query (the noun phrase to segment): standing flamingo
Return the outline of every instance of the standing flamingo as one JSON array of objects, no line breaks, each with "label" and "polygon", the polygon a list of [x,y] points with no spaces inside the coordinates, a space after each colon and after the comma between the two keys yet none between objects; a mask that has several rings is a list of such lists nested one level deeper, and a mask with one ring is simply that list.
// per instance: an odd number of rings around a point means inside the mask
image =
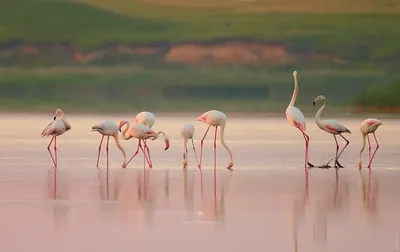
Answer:
[{"label": "standing flamingo", "polygon": [[[319,119],[328,101],[327,100],[323,95],[319,95],[314,99],[313,104],[315,107],[316,102],[320,100],[324,100],[324,105],[319,109],[316,115],[316,122],[319,128],[333,135],[336,143],[336,150],[335,163],[334,167],[338,167],[343,168],[343,167],[338,161],[339,158],[342,153],[349,143],[349,141],[341,134],[343,133],[347,133],[351,134],[351,131],[344,126],[343,124],[338,121],[329,119],[323,120]],[[342,137],[346,142],[346,144],[343,148],[339,154],[338,153],[339,149],[339,145],[336,138],[336,134]]]},{"label": "standing flamingo", "polygon": [[[123,168],[126,168],[127,166],[134,157],[138,154],[139,150],[139,148],[141,149],[148,164],[151,169],[152,165],[147,156],[141,144],[142,139],[143,140],[150,139],[154,140],[158,138],[159,134],[163,134],[160,132],[157,133],[153,131],[148,127],[142,124],[134,124],[130,125],[128,121],[122,120],[124,121],[121,121],[118,127],[119,131],[124,125],[128,125],[127,126],[122,132],[122,137],[124,140],[128,140],[132,138],[133,137],[139,139],[138,144],[137,150],[134,154],[125,165]],[[147,146],[145,142],[144,143],[144,147],[146,148]]]},{"label": "standing flamingo", "polygon": [[[138,124],[142,124],[152,129],[152,127],[155,123],[156,118],[155,117],[153,113],[145,111],[143,111],[136,115],[134,121]],[[166,151],[169,147],[169,140],[167,136],[163,131],[158,131],[164,136],[164,140],[166,145],[165,149]],[[150,163],[151,164],[152,164],[150,155],[150,151],[147,145],[147,143],[145,148],[146,148]],[[144,143],[146,143],[146,140],[143,140]]]},{"label": "standing flamingo", "polygon": [[[64,117],[64,113],[59,107],[56,111],[52,122],[50,122],[42,132],[41,135],[42,137],[53,136],[47,148],[48,150],[55,167],[57,167],[58,162],[57,161],[57,154],[56,137],[62,134],[71,129],[70,125]],[[54,153],[55,158],[53,158],[53,156],[50,150],[50,146],[52,143],[54,139]]]},{"label": "standing flamingo", "polygon": [[234,164],[233,162],[232,153],[229,147],[225,144],[224,137],[224,132],[226,124],[227,116],[222,112],[215,110],[211,110],[206,112],[199,117],[198,116],[197,121],[201,121],[206,123],[210,125],[209,126],[206,131],[201,141],[201,145],[200,162],[199,167],[201,170],[202,159],[203,143],[206,136],[211,126],[215,126],[214,145],[214,170],[216,167],[216,141],[217,131],[218,125],[221,129],[220,134],[220,139],[221,143],[226,149],[229,155],[230,159],[227,168],[231,170]]},{"label": "standing flamingo", "polygon": [[[366,141],[366,137],[368,137],[368,141],[369,149],[368,147],[369,153],[369,161],[368,168],[371,168],[372,159],[373,159],[379,147],[379,144],[376,137],[375,132],[382,123],[380,120],[374,118],[370,118],[363,121],[360,126],[360,130],[362,134],[363,143],[359,154],[358,163],[358,168],[361,169],[362,167],[361,155],[365,147]],[[373,134],[376,142],[376,149],[371,158],[371,146],[369,136],[371,133]]]},{"label": "standing flamingo", "polygon": [[107,157],[107,171],[109,167],[109,137],[111,136],[114,138],[116,145],[121,151],[123,155],[123,160],[122,167],[124,167],[126,162],[126,156],[125,151],[123,148],[120,144],[118,136],[118,131],[122,132],[121,131],[116,123],[110,120],[105,120],[100,122],[92,127],[92,131],[96,131],[103,135],[98,149],[98,155],[96,167],[98,168],[99,161],[101,149],[102,144],[105,136],[107,136],[107,143],[106,147]]},{"label": "standing flamingo", "polygon": [[305,140],[306,145],[305,156],[305,169],[307,169],[307,165],[310,167],[315,167],[309,161],[308,150],[309,152],[309,136],[305,133],[306,129],[306,125],[305,118],[302,112],[296,107],[294,107],[298,91],[297,71],[293,71],[294,81],[294,89],[292,97],[290,102],[286,110],[286,117],[287,119],[292,125],[300,130]]},{"label": "standing flamingo", "polygon": [[200,169],[200,165],[199,164],[195,147],[193,138],[194,136],[194,125],[192,124],[185,124],[181,132],[181,136],[183,137],[183,168],[186,168],[187,166],[187,152],[188,154],[187,143],[190,138],[191,140],[193,149],[199,169]]}]

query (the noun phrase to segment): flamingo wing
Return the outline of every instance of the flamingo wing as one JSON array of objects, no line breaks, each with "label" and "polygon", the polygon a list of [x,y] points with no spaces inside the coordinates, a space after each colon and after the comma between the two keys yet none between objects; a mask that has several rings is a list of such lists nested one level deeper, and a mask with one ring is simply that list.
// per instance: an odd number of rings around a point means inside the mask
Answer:
[{"label": "flamingo wing", "polygon": [[322,129],[330,133],[334,134],[338,134],[348,132],[346,133],[351,133],[351,131],[345,127],[342,123],[336,120],[327,119],[329,120],[324,120],[322,121],[323,125],[323,127]]},{"label": "flamingo wing", "polygon": [[42,137],[47,136],[50,134],[47,134],[49,130],[54,122],[55,121],[51,121],[45,128],[42,132],[41,135]]},{"label": "flamingo wing", "polygon": [[302,112],[297,108],[293,106],[289,106],[286,110],[286,116],[288,121],[294,126],[302,130],[302,131],[306,131],[306,125],[305,118]]}]

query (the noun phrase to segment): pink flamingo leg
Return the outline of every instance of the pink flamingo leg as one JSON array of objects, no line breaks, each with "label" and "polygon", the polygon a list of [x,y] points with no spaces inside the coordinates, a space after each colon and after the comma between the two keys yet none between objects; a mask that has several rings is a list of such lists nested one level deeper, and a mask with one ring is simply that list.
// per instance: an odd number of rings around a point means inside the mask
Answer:
[{"label": "pink flamingo leg", "polygon": [[333,135],[336,143],[336,150],[335,159],[335,163],[334,167],[339,167],[337,165],[338,153],[339,147],[336,137],[336,135]]},{"label": "pink flamingo leg", "polygon": [[199,169],[201,169],[202,162],[202,158],[203,146],[204,140],[211,126],[210,124],[206,131],[201,141],[201,147],[200,158],[200,162]]},{"label": "pink flamingo leg", "polygon": [[96,167],[98,168],[99,161],[101,149],[102,144],[104,137],[104,135],[103,135],[99,146],[98,149],[98,155]]},{"label": "pink flamingo leg", "polygon": [[107,136],[107,143],[106,147],[107,157],[107,172],[109,168],[109,136]]},{"label": "pink flamingo leg", "polygon": [[146,151],[147,149],[147,153],[150,163],[150,167],[152,167],[152,163],[150,153],[149,146],[148,148],[146,140],[143,140],[145,147]]},{"label": "pink flamingo leg", "polygon": [[[150,168],[152,168],[152,165],[148,158],[144,149],[140,143],[139,142],[139,146],[142,151],[147,162]],[[145,148],[147,148],[146,142],[145,144],[144,142]]]},{"label": "pink flamingo leg", "polygon": [[139,139],[137,149],[135,153],[133,155],[125,165],[124,168],[128,167],[127,166],[136,155],[138,154],[140,145],[141,139]]},{"label": "pink flamingo leg", "polygon": [[376,148],[369,162],[368,168],[371,168],[372,161],[376,153],[379,148],[379,144],[376,137],[375,133],[373,133],[376,143]]},{"label": "pink flamingo leg", "polygon": [[54,136],[54,145],[55,159],[55,167],[59,166],[58,165],[57,156],[57,147],[56,140],[56,136]]},{"label": "pink flamingo leg", "polygon": [[308,167],[314,167],[314,165],[309,162],[309,137],[304,131],[299,128],[298,128],[301,132],[302,133],[305,140],[306,147],[305,156],[305,167],[306,169],[308,164]]},{"label": "pink flamingo leg", "polygon": [[216,177],[216,143],[217,131],[218,127],[216,125],[215,129],[214,142],[214,177]]},{"label": "pink flamingo leg", "polygon": [[56,164],[56,163],[50,150],[50,146],[55,138],[55,136],[53,136],[47,148],[49,153],[54,165],[55,168]]},{"label": "pink flamingo leg", "polygon": [[368,144],[369,159],[370,161],[371,157],[371,148],[372,150],[370,142],[369,134],[367,134]]},{"label": "pink flamingo leg", "polygon": [[[200,167],[198,159],[197,154],[195,147],[193,138],[190,140],[192,140],[192,144],[194,152],[198,166],[199,167]],[[187,151],[186,152],[187,154]]]},{"label": "pink flamingo leg", "polygon": [[[338,161],[339,158],[345,149],[349,144],[349,141],[344,137],[342,136],[344,135],[339,134],[339,136],[341,136],[346,142],[345,146],[343,148],[339,154],[338,155],[336,159],[336,163],[340,168],[344,168],[343,167]],[[336,138],[335,139],[336,141]]]}]

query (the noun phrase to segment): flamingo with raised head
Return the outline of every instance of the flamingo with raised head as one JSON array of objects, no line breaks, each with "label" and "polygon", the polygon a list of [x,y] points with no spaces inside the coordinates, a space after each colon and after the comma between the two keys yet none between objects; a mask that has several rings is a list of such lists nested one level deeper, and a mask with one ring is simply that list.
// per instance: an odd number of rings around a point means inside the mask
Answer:
[{"label": "flamingo with raised head", "polygon": [[201,145],[200,160],[199,168],[201,169],[202,159],[203,146],[204,140],[211,126],[215,126],[214,145],[214,171],[215,173],[216,165],[216,141],[217,133],[218,125],[221,129],[220,134],[220,139],[221,143],[225,148],[227,151],[229,155],[230,160],[228,164],[227,169],[231,170],[234,164],[233,161],[232,153],[230,149],[226,144],[224,140],[224,132],[226,124],[227,118],[227,117],[223,112],[215,110],[211,110],[206,112],[199,117],[198,116],[197,121],[201,121],[206,123],[209,125],[201,141]]},{"label": "flamingo with raised head", "polygon": [[187,152],[188,154],[187,143],[190,138],[191,140],[193,149],[196,159],[199,168],[200,170],[200,166],[199,164],[195,147],[193,137],[194,139],[194,125],[192,124],[185,124],[181,131],[181,135],[183,139],[183,168],[186,168],[187,166]]},{"label": "flamingo with raised head", "polygon": [[[122,120],[117,128],[121,130],[124,125],[128,125],[127,126],[122,132],[122,137],[124,140],[128,140],[132,138],[133,137],[139,139],[138,144],[137,150],[125,165],[123,168],[126,168],[127,166],[134,157],[138,154],[139,150],[139,148],[141,149],[148,164],[151,169],[152,165],[147,156],[146,153],[141,144],[141,141],[144,140],[149,139],[154,140],[158,138],[159,134],[163,134],[160,132],[157,133],[153,131],[148,127],[142,124],[134,124],[130,125],[128,121]],[[147,146],[145,142],[144,143],[144,147],[146,148]]]},{"label": "flamingo with raised head", "polygon": [[[361,156],[366,144],[366,137],[368,138],[368,142],[369,148],[368,147],[369,153],[369,159],[368,168],[371,168],[372,160],[374,157],[379,147],[379,144],[376,137],[375,132],[382,123],[380,120],[374,118],[370,118],[365,120],[360,124],[360,130],[362,134],[363,143],[361,149],[359,153],[358,164],[358,168],[361,169],[362,165]],[[376,142],[376,148],[371,158],[371,146],[369,136],[369,134],[373,134],[374,137]]]},{"label": "flamingo with raised head", "polygon": [[[47,148],[51,158],[54,164],[54,167],[57,167],[58,162],[57,159],[57,150],[56,137],[61,135],[65,133],[67,131],[71,129],[71,126],[67,121],[64,116],[64,113],[59,107],[56,111],[52,122],[50,122],[42,132],[41,135],[42,137],[53,136]],[[54,158],[50,150],[50,145],[51,145],[54,140]]]},{"label": "flamingo with raised head", "polygon": [[[152,128],[155,123],[156,119],[153,113],[145,111],[143,111],[136,115],[134,119],[134,122],[138,124],[142,124],[152,129]],[[158,131],[164,136],[164,140],[166,145],[165,149],[166,151],[169,147],[169,141],[168,136],[162,131]],[[146,147],[148,157],[151,164],[152,164],[151,158],[150,155],[150,151],[147,145],[146,140],[143,140],[144,143],[146,143]]]},{"label": "flamingo with raised head", "polygon": [[105,136],[107,136],[106,153],[107,151],[107,171],[109,167],[109,139],[111,135],[114,138],[116,145],[121,151],[123,155],[123,160],[122,167],[124,167],[126,162],[126,155],[125,151],[121,145],[119,141],[118,134],[118,132],[121,132],[121,129],[119,129],[117,124],[113,121],[109,120],[104,120],[93,126],[92,127],[92,131],[96,131],[103,135],[102,136],[99,147],[98,148],[98,155],[96,167],[98,168],[102,144]]},{"label": "flamingo with raised head", "polygon": [[289,122],[295,127],[299,129],[303,136],[305,140],[306,147],[305,154],[305,169],[307,169],[307,165],[310,167],[315,167],[309,161],[309,154],[308,156],[309,148],[309,141],[310,143],[309,137],[306,133],[306,123],[305,118],[303,114],[298,108],[294,106],[298,92],[297,70],[293,72],[294,82],[294,89],[292,97],[290,102],[286,110],[286,117]]},{"label": "flamingo with raised head", "polygon": [[[346,147],[348,146],[349,142],[342,134],[347,133],[351,134],[351,131],[345,127],[342,123],[336,120],[329,119],[321,120],[320,117],[328,102],[328,101],[323,95],[319,95],[314,99],[313,103],[314,107],[316,103],[320,100],[324,101],[324,102],[323,106],[319,109],[315,117],[317,126],[324,131],[333,135],[336,143],[336,148],[335,163],[334,167],[338,167],[343,168],[343,167],[339,162],[338,160],[340,156],[343,152]],[[338,135],[342,137],[346,142],[346,144],[340,152],[338,155],[339,147],[339,145],[337,140],[336,135]]]}]

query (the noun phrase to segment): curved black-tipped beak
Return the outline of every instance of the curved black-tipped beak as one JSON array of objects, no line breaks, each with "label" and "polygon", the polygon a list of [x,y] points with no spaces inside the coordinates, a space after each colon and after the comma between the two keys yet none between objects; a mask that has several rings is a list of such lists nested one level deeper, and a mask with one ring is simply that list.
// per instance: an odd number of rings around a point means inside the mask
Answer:
[{"label": "curved black-tipped beak", "polygon": [[120,128],[118,129],[120,133],[121,132],[122,132]]},{"label": "curved black-tipped beak", "polygon": [[56,120],[56,117],[52,118],[55,120]]},{"label": "curved black-tipped beak", "polygon": [[314,107],[316,103],[314,102],[316,101],[313,101],[313,105]]}]

